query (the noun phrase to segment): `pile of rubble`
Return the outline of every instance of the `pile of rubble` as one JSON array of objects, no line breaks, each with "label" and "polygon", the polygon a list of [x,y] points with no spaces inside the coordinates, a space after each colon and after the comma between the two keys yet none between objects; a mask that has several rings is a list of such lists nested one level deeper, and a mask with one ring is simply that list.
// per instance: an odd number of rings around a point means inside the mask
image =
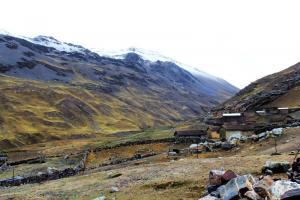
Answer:
[{"label": "pile of rubble", "polygon": [[194,153],[209,152],[215,151],[217,149],[230,150],[236,147],[241,143],[251,142],[255,142],[267,139],[271,137],[278,137],[284,134],[284,128],[275,128],[271,130],[263,132],[259,134],[255,134],[250,136],[244,136],[240,134],[236,134],[231,136],[226,140],[228,141],[208,141],[202,142],[198,144],[191,144],[189,147],[190,152]]},{"label": "pile of rubble", "polygon": [[288,173],[287,173],[290,180],[295,182],[299,184],[300,184],[300,158],[297,158],[293,163],[291,169],[288,170]]},{"label": "pile of rubble", "polygon": [[220,141],[213,141],[209,142],[207,141],[197,144],[191,144],[189,147],[189,151],[192,153],[211,152],[212,152],[218,149],[229,150],[230,150],[236,147],[240,144],[241,140],[235,138],[224,142]]},{"label": "pile of rubble", "polygon": [[283,135],[285,130],[285,129],[289,128],[288,127],[286,128],[273,128],[272,130],[261,132],[260,133],[249,136],[238,136],[240,137],[234,136],[229,138],[228,141],[234,140],[240,140],[242,142],[250,142],[248,141],[255,142],[260,141],[273,137],[279,137]]},{"label": "pile of rubble", "polygon": [[283,135],[284,131],[284,128],[275,128],[269,131],[262,132],[256,135],[252,136],[252,138],[256,141],[262,140],[272,137],[278,137],[282,135]]},{"label": "pile of rubble", "polygon": [[289,180],[274,179],[269,175],[264,175],[258,179],[254,177],[250,174],[246,175],[238,175],[230,170],[225,171],[221,170],[214,170],[210,171],[209,176],[209,183],[206,189],[205,196],[198,200],[235,200],[239,199],[258,200],[293,200],[300,199],[300,181],[299,177],[300,171],[300,159],[298,159],[292,164],[292,167],[288,170],[289,164],[285,162],[267,162],[265,166],[261,169],[264,172],[280,173],[288,171]]}]

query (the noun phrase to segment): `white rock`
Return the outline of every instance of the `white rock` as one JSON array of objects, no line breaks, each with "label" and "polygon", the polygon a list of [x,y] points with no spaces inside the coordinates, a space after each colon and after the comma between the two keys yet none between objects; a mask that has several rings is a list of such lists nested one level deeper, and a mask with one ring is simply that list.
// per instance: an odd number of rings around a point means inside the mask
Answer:
[{"label": "white rock", "polygon": [[98,197],[92,200],[105,200],[106,199],[105,196],[101,196],[99,197]]},{"label": "white rock", "polygon": [[230,141],[235,140],[240,140],[242,135],[240,134],[242,133],[236,133],[232,135],[226,140],[230,142]]},{"label": "white rock", "polygon": [[110,193],[111,192],[112,193],[119,192],[119,188],[117,187],[111,187]]},{"label": "white rock", "polygon": [[52,174],[58,171],[56,168],[52,167],[48,167],[47,170],[47,171],[48,174]]},{"label": "white rock", "polygon": [[170,156],[174,156],[178,154],[177,153],[172,151],[168,152],[169,157]]},{"label": "white rock", "polygon": [[248,199],[257,200],[262,200],[262,199],[254,190],[250,190],[248,191],[244,194]]},{"label": "white rock", "polygon": [[293,189],[300,189],[300,184],[297,184],[297,183],[285,180],[281,180],[274,182],[271,187],[271,193],[274,198],[274,199],[279,200],[281,196],[282,195],[286,192]]},{"label": "white rock", "polygon": [[283,128],[276,128],[272,130],[272,134],[276,136],[279,136],[283,134]]},{"label": "white rock", "polygon": [[215,197],[210,195],[208,195],[199,199],[200,200],[216,200],[219,199]]},{"label": "white rock", "polygon": [[38,172],[37,175],[40,176],[44,174],[43,172]]}]

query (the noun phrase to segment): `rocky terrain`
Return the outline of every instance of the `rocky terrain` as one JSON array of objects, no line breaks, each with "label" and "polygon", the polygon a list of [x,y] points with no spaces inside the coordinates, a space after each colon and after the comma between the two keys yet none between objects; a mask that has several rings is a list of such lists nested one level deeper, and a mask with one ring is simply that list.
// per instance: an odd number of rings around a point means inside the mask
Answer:
[{"label": "rocky terrain", "polygon": [[215,108],[214,107],[214,111],[221,111],[240,112],[252,110],[256,110],[267,107],[300,107],[300,65],[298,62],[297,64],[277,73],[267,76],[256,81],[252,83],[240,91],[233,97]]},{"label": "rocky terrain", "polygon": [[[252,174],[253,177],[257,178],[264,174],[262,170],[267,161],[291,163],[294,159],[295,155],[291,155],[291,151],[297,149],[299,138],[299,128],[290,128],[285,130],[284,134],[277,139],[278,150],[282,155],[271,156],[270,153],[274,151],[273,138],[267,138],[254,143],[244,143],[235,148],[228,151],[218,150],[219,151],[201,153],[198,158],[194,155],[179,157],[170,157],[165,153],[170,147],[168,143],[150,144],[140,145],[133,147],[122,147],[114,149],[96,152],[88,158],[87,170],[82,174],[67,178],[52,180],[37,184],[27,184],[16,187],[1,188],[0,199],[7,199],[93,199],[106,197],[104,199],[141,199],[149,200],[160,199],[171,200],[184,199],[198,199],[202,196],[206,195],[207,186],[210,182],[209,173],[212,169],[219,170],[232,170],[238,175]],[[159,154],[140,160],[134,160],[130,162],[117,164],[112,166],[94,168],[113,157],[127,157],[137,151],[143,151],[151,150]],[[59,167],[61,162],[50,160],[45,164],[28,164],[23,166],[23,170],[16,168],[16,174],[20,175],[27,169],[34,168],[35,172],[46,167]],[[288,180],[285,173],[273,174],[274,179]],[[75,159],[73,154],[69,159]]]},{"label": "rocky terrain", "polygon": [[33,38],[18,37],[6,34],[0,36],[0,146],[5,148],[60,139],[68,139],[92,137],[99,133],[104,134],[123,131],[142,131],[150,127],[172,126],[178,122],[192,118],[202,116],[212,107],[231,97],[238,90],[224,80],[203,73],[194,73],[185,69],[170,61],[148,61],[136,52],[128,52],[121,58],[104,57],[81,46],[68,43],[61,42],[51,37],[41,36]]}]

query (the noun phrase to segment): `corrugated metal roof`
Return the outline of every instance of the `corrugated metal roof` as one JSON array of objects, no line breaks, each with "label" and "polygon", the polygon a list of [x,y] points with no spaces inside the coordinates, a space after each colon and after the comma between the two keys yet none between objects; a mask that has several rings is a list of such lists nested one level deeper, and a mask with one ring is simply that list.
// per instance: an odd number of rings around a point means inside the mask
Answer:
[{"label": "corrugated metal roof", "polygon": [[223,116],[226,117],[239,116],[243,115],[240,113],[223,113]]},{"label": "corrugated metal roof", "polygon": [[278,108],[278,110],[288,110],[290,108],[286,107],[280,107],[282,108]]}]

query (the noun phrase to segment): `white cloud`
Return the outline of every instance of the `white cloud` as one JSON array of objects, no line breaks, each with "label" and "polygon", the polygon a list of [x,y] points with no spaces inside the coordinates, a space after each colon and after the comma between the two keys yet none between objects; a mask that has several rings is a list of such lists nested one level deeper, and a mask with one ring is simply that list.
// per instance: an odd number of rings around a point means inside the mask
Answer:
[{"label": "white cloud", "polygon": [[133,46],[153,50],[179,61],[198,68],[214,75],[221,77],[238,86],[242,87],[261,77],[285,68],[300,61],[298,50],[300,46],[300,31],[299,24],[300,14],[298,10],[300,5],[299,1],[254,0],[250,1],[232,0],[211,0],[207,1],[201,0],[78,0],[28,0],[24,1],[16,0],[5,0],[1,2],[0,27],[10,32],[24,36],[50,35],[64,41],[70,42],[92,48],[112,50],[121,49]]}]

